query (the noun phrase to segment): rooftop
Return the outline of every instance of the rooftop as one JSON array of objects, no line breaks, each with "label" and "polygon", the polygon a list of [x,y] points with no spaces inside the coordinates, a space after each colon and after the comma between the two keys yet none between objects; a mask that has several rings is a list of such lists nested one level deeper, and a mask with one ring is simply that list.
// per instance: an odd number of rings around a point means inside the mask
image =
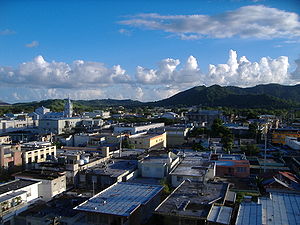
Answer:
[{"label": "rooftop", "polygon": [[120,182],[122,183],[117,183],[102,191],[93,197],[73,209],[75,209],[90,212],[122,216],[130,216],[132,212],[136,210],[140,205],[145,204],[159,193],[163,188],[162,186],[158,185],[138,184],[134,183],[130,183]]},{"label": "rooftop", "polygon": [[236,222],[236,225],[262,225],[262,207],[260,204],[252,203],[241,203],[239,209]]},{"label": "rooftop", "polygon": [[180,164],[177,167],[171,174],[172,175],[194,176],[200,176],[202,177],[205,173],[207,169],[212,167],[214,163],[215,162],[211,162],[203,157],[196,154],[191,154],[184,158]]},{"label": "rooftop", "polygon": [[223,224],[230,224],[231,217],[232,211],[233,209],[231,207],[221,206],[213,206],[210,211],[208,217],[207,221]]},{"label": "rooftop", "polygon": [[33,184],[38,183],[38,181],[34,181],[24,180],[17,179],[12,181],[11,181],[0,185],[0,195],[4,194],[8,192],[18,190],[25,187],[29,186]]},{"label": "rooftop", "polygon": [[53,180],[65,174],[63,173],[54,171],[36,170],[27,170],[25,171],[24,171],[14,174],[15,177],[20,177],[26,179],[26,178],[33,179],[51,180]]},{"label": "rooftop", "polygon": [[211,207],[213,203],[224,200],[228,187],[228,183],[208,183],[202,186],[200,183],[190,182],[185,180],[156,208],[155,212],[159,214],[176,216],[187,217],[193,217],[198,219],[207,217]]},{"label": "rooftop", "polygon": [[117,160],[113,159],[115,160],[110,160],[107,162],[101,163],[96,165],[92,167],[87,170],[87,173],[92,173],[102,175],[107,175],[113,177],[117,177],[127,172],[128,171],[132,171],[136,169],[137,167],[137,161],[135,160]]}]

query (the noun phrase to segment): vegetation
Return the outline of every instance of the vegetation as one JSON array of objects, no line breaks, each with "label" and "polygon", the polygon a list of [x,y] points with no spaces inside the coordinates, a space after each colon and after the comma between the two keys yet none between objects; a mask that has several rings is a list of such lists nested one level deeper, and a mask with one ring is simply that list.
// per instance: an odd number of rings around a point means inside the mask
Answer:
[{"label": "vegetation", "polygon": [[233,145],[234,137],[230,130],[226,127],[223,124],[222,120],[220,119],[215,119],[213,123],[211,128],[210,135],[212,137],[221,137],[221,142],[223,146],[223,149],[228,152],[229,151],[232,149]]},{"label": "vegetation", "polygon": [[252,144],[244,146],[241,147],[241,151],[245,153],[248,156],[254,156],[258,154],[259,154],[260,150],[259,149],[256,145]]}]

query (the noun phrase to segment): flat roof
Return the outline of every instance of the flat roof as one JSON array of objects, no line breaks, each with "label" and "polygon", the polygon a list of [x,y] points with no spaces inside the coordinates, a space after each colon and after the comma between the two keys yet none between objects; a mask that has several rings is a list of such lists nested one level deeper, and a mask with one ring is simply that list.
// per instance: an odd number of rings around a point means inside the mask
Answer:
[{"label": "flat roof", "polygon": [[231,207],[221,206],[214,206],[212,207],[207,219],[208,221],[223,224],[230,224],[231,216],[233,209]]},{"label": "flat roof", "polygon": [[127,217],[131,215],[131,213],[137,209],[140,205],[145,204],[159,193],[163,188],[162,186],[158,185],[141,184],[121,182],[122,183],[117,183],[102,191],[93,197],[73,209],[84,211],[97,213],[114,215]]},{"label": "flat roof", "polygon": [[188,176],[203,176],[208,168],[211,168],[214,163],[196,154],[191,154],[184,158],[174,171],[171,174],[170,172],[171,175]]},{"label": "flat roof", "polygon": [[133,171],[133,170],[137,169],[138,163],[136,160],[111,159],[106,162],[101,163],[87,169],[86,173],[92,173],[100,175],[105,175],[113,177],[117,177],[129,171]]},{"label": "flat roof", "polygon": [[20,179],[16,179],[16,180],[11,181],[0,185],[0,195],[8,192],[20,189],[34,184],[39,183],[39,181],[33,181]]},{"label": "flat roof", "polygon": [[35,170],[27,170],[14,174],[14,176],[23,179],[34,179],[49,180],[53,180],[62,176],[66,173],[63,172],[55,171]]},{"label": "flat roof", "polygon": [[165,215],[194,218],[199,219],[206,219],[209,213],[211,207],[214,202],[221,201],[225,198],[228,187],[228,183],[209,183],[202,185],[201,183],[191,182],[185,180],[156,208],[155,213]]}]

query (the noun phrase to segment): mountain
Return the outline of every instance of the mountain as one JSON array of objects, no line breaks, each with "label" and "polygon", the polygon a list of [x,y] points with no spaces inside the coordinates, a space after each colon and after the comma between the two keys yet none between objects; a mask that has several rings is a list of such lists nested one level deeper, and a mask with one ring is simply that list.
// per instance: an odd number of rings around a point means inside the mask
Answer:
[{"label": "mountain", "polygon": [[0,106],[10,106],[10,104],[2,101],[0,99]]},{"label": "mountain", "polygon": [[291,86],[287,86],[276,84],[268,84],[266,85],[259,85],[254,87],[246,88],[235,87],[233,86],[222,87],[218,85],[214,85],[209,87],[202,86],[198,86],[179,93],[166,99],[151,103],[152,105],[161,106],[183,105],[187,106],[198,105],[213,107],[219,107],[217,106],[225,107],[248,108],[283,108],[300,107],[300,85]]}]

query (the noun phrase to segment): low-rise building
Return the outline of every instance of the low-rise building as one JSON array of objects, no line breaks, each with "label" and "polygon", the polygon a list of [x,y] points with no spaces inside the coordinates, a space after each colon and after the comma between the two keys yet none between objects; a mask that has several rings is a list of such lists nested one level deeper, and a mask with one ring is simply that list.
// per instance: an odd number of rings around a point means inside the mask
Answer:
[{"label": "low-rise building", "polygon": [[159,185],[138,184],[134,183],[121,182],[113,185],[97,194],[93,197],[76,207],[75,209],[86,213],[87,219],[86,224],[101,224],[105,225],[116,224],[129,224],[127,225],[141,224],[146,223],[154,210],[160,202],[160,197],[163,187]]},{"label": "low-rise building", "polygon": [[286,139],[287,135],[289,137],[300,138],[300,129],[294,128],[280,128],[276,129],[273,129],[272,132],[272,143],[275,144],[282,144],[282,145],[286,144]]},{"label": "low-rise building", "polygon": [[31,128],[34,127],[34,122],[31,117],[25,116],[19,119],[6,119],[0,120],[0,134],[14,131],[23,130],[27,128]]},{"label": "low-rise building", "polygon": [[0,167],[5,169],[10,168],[16,166],[21,166],[22,164],[22,157],[21,146],[19,145],[0,145]]},{"label": "low-rise building", "polygon": [[0,145],[3,144],[10,144],[11,142],[11,140],[10,136],[0,136]]},{"label": "low-rise building", "polygon": [[167,132],[162,132],[164,133],[151,133],[145,134],[133,135],[130,137],[129,138],[130,144],[134,146],[134,148],[149,149],[156,149],[165,148],[167,144],[166,133]]},{"label": "low-rise building", "polygon": [[67,118],[69,117],[61,117],[59,118],[44,118],[40,120],[39,121],[39,127],[38,125],[39,133],[42,134],[51,134],[49,133],[56,134],[62,134],[62,133],[70,131],[73,128],[81,124],[81,118],[73,117]]},{"label": "low-rise building", "polygon": [[52,146],[50,142],[30,142],[32,143],[28,143],[22,144],[21,148],[22,152],[22,159],[24,168],[31,168],[33,163],[38,163],[43,162],[52,157],[52,158],[56,156],[56,146]]},{"label": "low-rise building", "polygon": [[285,138],[285,144],[289,147],[294,150],[300,150],[300,138],[295,137],[291,137],[287,136]]},{"label": "low-rise building", "polygon": [[204,183],[210,180],[214,179],[216,172],[216,168],[215,163],[204,158],[202,156],[195,153],[185,153],[185,157],[177,167],[170,173],[171,177],[171,183],[173,187],[176,187],[181,184],[183,180],[188,180],[196,182],[200,182]]},{"label": "low-rise building", "polygon": [[150,130],[150,129],[154,129],[164,127],[164,123],[148,123],[144,124],[125,124],[114,126],[114,133],[123,133],[134,134],[146,132]]},{"label": "low-rise building", "polygon": [[[250,164],[248,160],[246,159],[245,155],[222,154],[220,155],[215,155],[217,160],[215,161],[216,163],[216,176],[221,177],[227,176],[243,178],[241,177],[249,177],[250,175]],[[211,158],[216,158],[213,156],[211,156]]]},{"label": "low-rise building", "polygon": [[32,204],[39,199],[38,185],[42,182],[37,181],[21,180],[18,179],[13,181],[2,184],[0,184],[0,224],[14,224],[15,220],[15,216],[28,208]]},{"label": "low-rise building", "polygon": [[51,171],[37,170],[32,170],[28,171],[25,171],[14,174],[14,177],[18,179],[22,179],[32,181],[39,181],[40,183],[38,187],[38,191],[39,195],[44,201],[48,201],[52,199],[55,196],[65,191],[66,191],[66,177],[65,173]]},{"label": "low-rise building", "polygon": [[203,125],[206,127],[211,127],[212,124],[215,119],[222,119],[222,113],[221,111],[213,110],[200,110],[195,112],[193,111],[192,111],[186,114],[186,118],[187,117],[189,121],[199,123],[197,124]]},{"label": "low-rise building", "polygon": [[141,177],[148,178],[158,178],[162,179],[168,176],[170,172],[171,171],[172,171],[174,167],[178,165],[179,161],[180,160],[178,156],[171,152],[169,152],[169,153],[157,156],[149,156],[139,161],[138,165],[139,169],[139,174],[140,172]]},{"label": "low-rise building", "polygon": [[136,160],[123,160],[112,159],[98,164],[85,170],[79,172],[79,187],[86,188],[90,190],[102,190],[108,187],[117,182],[126,181],[136,177],[138,174],[138,164]]},{"label": "low-rise building", "polygon": [[163,225],[190,225],[205,224],[209,216],[209,214],[214,203],[218,203],[218,205],[223,205],[225,200],[226,193],[228,192],[228,183],[213,183],[209,182],[205,184],[197,182],[192,182],[187,180],[183,180],[180,184],[155,210],[155,214],[158,215],[158,221]]}]

